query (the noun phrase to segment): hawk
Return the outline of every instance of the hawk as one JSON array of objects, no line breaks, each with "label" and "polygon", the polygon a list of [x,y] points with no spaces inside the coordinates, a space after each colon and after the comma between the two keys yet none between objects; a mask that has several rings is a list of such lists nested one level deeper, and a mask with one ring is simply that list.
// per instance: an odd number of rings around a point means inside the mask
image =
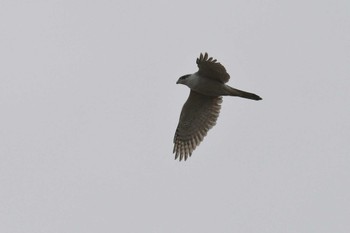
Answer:
[{"label": "hawk", "polygon": [[229,81],[230,77],[224,66],[211,57],[210,58],[206,52],[203,56],[202,52],[196,62],[199,69],[195,74],[188,74],[180,77],[176,83],[186,85],[191,89],[190,94],[182,109],[174,138],[174,146],[173,153],[175,153],[175,159],[179,158],[179,161],[187,159],[201,142],[211,128],[215,125],[220,112],[222,100],[222,96],[235,96],[255,100],[261,100],[262,98],[258,95],[233,88],[225,84]]}]

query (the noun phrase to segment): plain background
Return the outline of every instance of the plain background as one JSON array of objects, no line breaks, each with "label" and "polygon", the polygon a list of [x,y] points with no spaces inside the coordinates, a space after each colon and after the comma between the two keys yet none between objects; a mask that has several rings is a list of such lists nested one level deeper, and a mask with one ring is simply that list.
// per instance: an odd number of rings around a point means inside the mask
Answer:
[{"label": "plain background", "polygon": [[[18,233],[113,232],[222,232],[350,233],[350,105],[350,1],[307,0],[279,1],[275,0],[221,1],[120,1],[0,0],[0,232]],[[218,122],[187,162],[176,162],[172,153],[173,137],[181,109],[189,93],[188,87],[175,84],[179,76],[197,71],[195,61],[201,52],[207,52],[225,66],[231,76],[230,85],[262,96],[263,100],[259,102],[225,96]]]}]

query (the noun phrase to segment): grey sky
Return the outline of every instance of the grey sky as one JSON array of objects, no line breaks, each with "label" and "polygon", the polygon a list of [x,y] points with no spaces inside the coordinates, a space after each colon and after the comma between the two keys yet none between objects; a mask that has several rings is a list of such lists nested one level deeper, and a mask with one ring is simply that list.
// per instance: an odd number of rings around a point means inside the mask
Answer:
[{"label": "grey sky", "polygon": [[[22,233],[105,232],[230,232],[272,233],[350,232],[350,142],[350,88],[350,1],[171,1],[13,1],[1,0],[0,5],[0,120],[0,232]],[[217,124],[187,162],[176,162],[172,153],[172,141],[182,106],[189,94],[188,87],[174,84],[179,76],[197,71],[195,60],[201,52],[207,52],[225,66],[231,76],[230,85],[260,95],[264,100],[258,102],[237,98],[224,98],[222,110]]]}]

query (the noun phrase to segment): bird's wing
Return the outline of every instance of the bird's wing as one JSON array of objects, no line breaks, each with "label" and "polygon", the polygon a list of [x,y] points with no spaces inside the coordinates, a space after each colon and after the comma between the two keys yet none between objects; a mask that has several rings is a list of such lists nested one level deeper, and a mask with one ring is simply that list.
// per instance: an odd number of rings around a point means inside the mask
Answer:
[{"label": "bird's wing", "polygon": [[204,57],[202,53],[201,53],[199,58],[197,58],[196,62],[198,66],[199,70],[198,73],[200,76],[204,76],[221,82],[224,83],[228,82],[230,78],[229,74],[226,71],[225,67],[210,56],[209,58],[207,53],[204,54]]},{"label": "bird's wing", "polygon": [[206,135],[209,130],[215,125],[220,111],[222,100],[222,96],[216,97],[206,96],[193,91],[191,91],[189,96],[187,100],[182,109],[179,121],[174,138],[174,148],[173,153],[175,153],[175,159],[179,158],[180,162],[184,158],[185,161],[191,155],[194,150],[200,143]]}]

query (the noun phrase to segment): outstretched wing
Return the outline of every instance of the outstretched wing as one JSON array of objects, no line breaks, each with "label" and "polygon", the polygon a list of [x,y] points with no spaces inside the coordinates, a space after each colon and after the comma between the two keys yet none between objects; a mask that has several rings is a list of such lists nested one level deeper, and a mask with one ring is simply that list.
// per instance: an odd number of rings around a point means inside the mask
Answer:
[{"label": "outstretched wing", "polygon": [[226,70],[224,66],[211,57],[208,57],[208,55],[206,52],[204,55],[201,53],[199,58],[197,58],[196,62],[198,66],[199,69],[198,73],[200,76],[204,76],[208,78],[214,79],[223,83],[225,83],[229,81],[230,77]]},{"label": "outstretched wing", "polygon": [[179,121],[174,138],[174,148],[173,153],[175,153],[175,159],[179,158],[180,162],[184,158],[185,161],[192,153],[195,149],[201,142],[206,135],[209,130],[215,125],[221,109],[222,97],[216,97],[206,96],[193,91],[191,91],[189,96],[187,100],[182,109]]}]

